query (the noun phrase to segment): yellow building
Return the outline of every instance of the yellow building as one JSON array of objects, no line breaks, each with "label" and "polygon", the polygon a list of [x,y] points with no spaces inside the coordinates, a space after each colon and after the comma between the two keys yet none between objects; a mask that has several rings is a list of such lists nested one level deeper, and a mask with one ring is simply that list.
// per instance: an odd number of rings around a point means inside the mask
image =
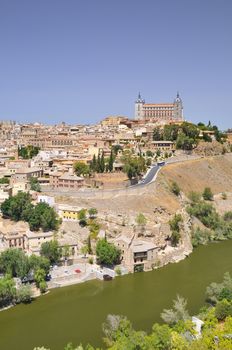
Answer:
[{"label": "yellow building", "polygon": [[74,221],[78,220],[78,215],[79,211],[83,208],[77,207],[75,207],[70,205],[66,205],[60,204],[58,207],[58,213],[61,218],[66,221],[67,220],[74,220]]}]

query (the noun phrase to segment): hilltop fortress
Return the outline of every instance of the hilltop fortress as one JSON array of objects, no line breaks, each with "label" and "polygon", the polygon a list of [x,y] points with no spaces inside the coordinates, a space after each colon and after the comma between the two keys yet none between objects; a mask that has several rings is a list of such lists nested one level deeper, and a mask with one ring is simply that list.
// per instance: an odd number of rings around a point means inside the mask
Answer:
[{"label": "hilltop fortress", "polygon": [[183,113],[183,105],[182,100],[178,92],[177,95],[173,103],[145,103],[145,99],[142,99],[140,92],[137,99],[135,102],[135,119],[140,120],[148,120],[152,119],[158,121],[156,122],[162,121],[160,122],[175,121],[182,121],[184,120]]}]

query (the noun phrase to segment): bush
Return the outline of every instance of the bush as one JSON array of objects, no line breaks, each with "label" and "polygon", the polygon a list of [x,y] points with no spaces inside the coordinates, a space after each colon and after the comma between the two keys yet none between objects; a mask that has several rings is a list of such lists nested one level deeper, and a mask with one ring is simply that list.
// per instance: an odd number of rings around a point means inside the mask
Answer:
[{"label": "bush", "polygon": [[173,193],[177,196],[179,196],[180,192],[180,188],[178,184],[176,182],[172,182],[171,187],[171,189],[172,193]]},{"label": "bush", "polygon": [[122,274],[121,268],[120,267],[116,267],[115,270],[115,274],[116,272],[117,276],[121,276]]},{"label": "bush", "polygon": [[223,200],[226,200],[227,199],[227,195],[224,191],[221,196]]},{"label": "bush", "polygon": [[188,197],[192,203],[196,203],[200,201],[201,199],[201,194],[197,192],[191,191],[188,195]]},{"label": "bush", "polygon": [[93,262],[94,262],[92,257],[91,256],[88,260],[89,264],[93,264]]},{"label": "bush", "polygon": [[229,211],[225,213],[223,219],[224,217],[224,220],[228,222],[232,221],[232,211]]},{"label": "bush", "polygon": [[216,305],[215,310],[215,314],[216,318],[220,321],[224,320],[227,316],[231,316],[232,314],[232,306],[230,302],[225,299],[222,299],[224,300],[218,302]]},{"label": "bush", "polygon": [[171,242],[172,246],[176,247],[178,244],[181,236],[180,233],[180,224],[183,220],[181,215],[179,214],[175,214],[175,216],[169,222],[170,228],[172,233],[171,234]]},{"label": "bush", "polygon": [[203,244],[203,245],[208,243],[211,239],[211,232],[208,230],[201,230],[198,226],[194,231],[193,229],[191,233],[192,243],[193,247],[197,247],[198,245]]},{"label": "bush", "polygon": [[16,301],[19,303],[30,303],[32,299],[32,293],[31,286],[28,284],[20,286],[20,287],[16,292]]},{"label": "bush", "polygon": [[203,192],[202,197],[203,195],[204,200],[212,201],[213,199],[213,194],[211,188],[207,187],[206,187]]}]

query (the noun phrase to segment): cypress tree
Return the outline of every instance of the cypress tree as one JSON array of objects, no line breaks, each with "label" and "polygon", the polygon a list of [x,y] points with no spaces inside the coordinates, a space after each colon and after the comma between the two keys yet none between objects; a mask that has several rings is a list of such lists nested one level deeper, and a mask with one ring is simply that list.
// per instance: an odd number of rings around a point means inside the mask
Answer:
[{"label": "cypress tree", "polygon": [[111,173],[113,171],[113,167],[114,159],[112,149],[111,152],[109,160],[108,168]]},{"label": "cypress tree", "polygon": [[105,169],[105,164],[104,153],[102,153],[100,161],[100,172],[103,173],[104,173]]}]

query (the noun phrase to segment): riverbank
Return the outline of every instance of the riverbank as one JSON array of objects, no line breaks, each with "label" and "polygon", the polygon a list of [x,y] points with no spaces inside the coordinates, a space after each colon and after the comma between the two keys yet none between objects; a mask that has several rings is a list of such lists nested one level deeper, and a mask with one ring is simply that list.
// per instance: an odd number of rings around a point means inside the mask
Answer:
[{"label": "riverbank", "polygon": [[84,344],[91,343],[95,346],[101,346],[102,333],[101,326],[108,314],[121,314],[127,316],[132,322],[135,329],[150,330],[153,322],[160,322],[160,314],[164,308],[169,308],[177,294],[184,296],[188,301],[189,312],[194,315],[204,303],[206,287],[213,281],[220,282],[223,275],[227,271],[232,272],[232,240],[201,246],[195,249],[188,259],[183,260],[176,264],[170,264],[160,269],[144,273],[130,274],[115,279],[108,283],[103,283],[97,279],[68,287],[54,289],[42,298],[38,298],[32,303],[28,305],[18,305],[0,314],[0,325],[1,329],[0,348],[6,350],[11,350],[15,347],[26,350],[31,350],[36,346],[44,346],[53,350],[63,350],[64,346],[70,341],[74,344]]}]

